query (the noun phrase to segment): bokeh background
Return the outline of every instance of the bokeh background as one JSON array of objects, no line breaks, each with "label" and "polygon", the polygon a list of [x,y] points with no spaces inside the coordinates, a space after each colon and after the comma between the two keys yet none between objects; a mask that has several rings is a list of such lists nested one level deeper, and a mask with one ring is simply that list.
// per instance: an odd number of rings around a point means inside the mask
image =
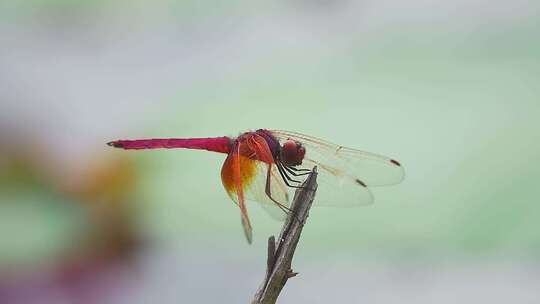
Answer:
[{"label": "bokeh background", "polygon": [[307,0],[263,2],[242,0],[222,1],[137,1],[4,0],[0,4],[0,303],[247,303],[261,282],[265,269],[266,238],[282,227],[254,204],[249,205],[256,238],[250,247],[243,238],[238,211],[225,194],[218,174],[225,156],[201,151],[117,151],[104,145],[115,138],[236,136],[240,131],[269,128],[297,131],[399,159],[407,171],[406,181],[397,186],[374,189],[375,205],[353,209],[313,208],[292,266],[301,274],[288,282],[280,298],[280,303],[540,303],[540,186],[540,3],[525,0],[507,1],[387,1]]}]

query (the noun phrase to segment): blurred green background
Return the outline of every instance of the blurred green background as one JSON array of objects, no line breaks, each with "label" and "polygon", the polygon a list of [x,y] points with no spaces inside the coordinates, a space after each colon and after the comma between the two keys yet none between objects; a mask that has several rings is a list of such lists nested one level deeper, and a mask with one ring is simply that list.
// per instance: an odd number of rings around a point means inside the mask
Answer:
[{"label": "blurred green background", "polygon": [[247,303],[263,278],[267,237],[280,231],[281,224],[270,219],[256,204],[249,205],[255,235],[252,247],[243,239],[238,210],[223,190],[219,174],[224,155],[189,150],[120,151],[104,146],[109,140],[154,137],[184,137],[235,136],[244,131],[264,128],[297,131],[345,145],[390,156],[404,164],[407,176],[401,185],[374,189],[375,205],[355,209],[313,208],[292,266],[301,275],[288,283],[280,298],[282,303],[403,303],[507,302],[538,303],[540,238],[539,231],[540,129],[540,5],[529,1],[296,1],[252,2],[243,0],[211,3],[192,1],[95,1],[39,0],[0,3],[0,298],[2,303],[217,303]]}]

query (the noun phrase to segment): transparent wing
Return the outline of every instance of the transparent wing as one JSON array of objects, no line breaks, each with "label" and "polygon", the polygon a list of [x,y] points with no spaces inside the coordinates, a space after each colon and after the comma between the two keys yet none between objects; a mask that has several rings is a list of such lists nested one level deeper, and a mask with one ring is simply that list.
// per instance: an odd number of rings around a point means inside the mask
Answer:
[{"label": "transparent wing", "polygon": [[282,143],[289,139],[300,142],[305,146],[306,152],[305,158],[306,162],[311,162],[341,178],[352,179],[351,183],[362,183],[368,186],[383,186],[396,184],[401,182],[404,177],[404,168],[395,160],[381,155],[345,147],[331,143],[327,141],[299,133],[286,131],[273,131],[272,129],[271,133]]},{"label": "transparent wing", "polygon": [[309,162],[309,166],[313,167],[314,165],[318,165],[318,172],[317,181],[318,187],[314,202],[314,206],[350,207],[363,206],[373,204],[373,196],[369,188],[352,181],[351,179],[336,174],[335,170],[328,171],[327,168],[322,167],[315,163]]},{"label": "transparent wing", "polygon": [[402,181],[404,177],[404,171],[399,162],[387,157],[359,150],[348,148],[306,135],[294,132],[282,131],[269,131],[282,143],[290,139],[300,142],[304,145],[306,152],[303,165],[308,168],[318,165],[319,172],[317,181],[319,185],[314,205],[349,207],[373,204],[373,196],[368,186],[382,186],[396,184]]},{"label": "transparent wing", "polygon": [[[268,164],[259,161],[255,161],[256,165],[256,173],[251,184],[248,185],[245,190],[247,200],[256,202],[273,218],[279,221],[284,221],[287,215],[266,193],[267,174]],[[272,165],[272,169],[270,179],[270,192],[273,199],[286,208],[290,208],[289,193],[289,189],[284,183],[275,165]]]},{"label": "transparent wing", "polygon": [[[370,190],[366,187],[355,182],[343,175],[341,175],[334,170],[319,166],[317,180],[318,188],[314,206],[328,206],[351,207],[369,205],[373,203],[373,197]],[[246,200],[257,202],[274,219],[280,221],[285,221],[287,214],[276,203],[270,199],[266,193],[266,184],[268,164],[263,162],[250,160],[255,167],[255,172],[250,183],[246,183],[244,190]],[[270,179],[270,191],[273,199],[289,209],[292,197],[292,193],[296,189],[287,187],[275,165],[272,165],[272,171]],[[311,167],[317,164],[307,160],[306,166]],[[303,181],[307,176],[301,178],[296,177],[294,178]]]},{"label": "transparent wing", "polygon": [[[266,194],[266,187],[268,172],[268,164],[263,162],[240,156],[240,169],[242,177],[242,184],[244,196],[247,201],[257,202],[271,217],[282,222],[286,217],[286,213],[280,208],[276,202],[287,208],[290,207],[288,188],[284,183],[275,165],[272,165],[270,177],[270,193],[275,202]],[[238,197],[235,191],[227,191],[232,200],[238,204]],[[224,185],[226,189],[231,188],[231,186]]]}]

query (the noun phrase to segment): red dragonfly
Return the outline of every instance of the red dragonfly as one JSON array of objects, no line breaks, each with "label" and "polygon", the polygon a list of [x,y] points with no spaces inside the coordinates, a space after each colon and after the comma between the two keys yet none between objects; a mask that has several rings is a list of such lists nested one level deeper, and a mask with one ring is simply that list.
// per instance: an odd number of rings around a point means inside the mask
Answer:
[{"label": "red dragonfly", "polygon": [[300,186],[306,175],[310,174],[312,167],[316,165],[318,169],[318,189],[316,199],[316,205],[350,206],[365,205],[373,203],[373,196],[368,187],[392,185],[402,182],[404,175],[404,170],[398,161],[387,157],[337,145],[321,139],[295,132],[261,129],[254,131],[246,132],[237,137],[144,139],[138,140],[118,140],[107,143],[111,146],[128,150],[176,148],[199,149],[228,154],[221,170],[222,183],[227,193],[240,209],[242,223],[247,240],[250,244],[252,240],[252,229],[246,206],[246,200],[255,201],[261,204],[270,215],[278,219],[284,219],[291,203],[289,191]]}]

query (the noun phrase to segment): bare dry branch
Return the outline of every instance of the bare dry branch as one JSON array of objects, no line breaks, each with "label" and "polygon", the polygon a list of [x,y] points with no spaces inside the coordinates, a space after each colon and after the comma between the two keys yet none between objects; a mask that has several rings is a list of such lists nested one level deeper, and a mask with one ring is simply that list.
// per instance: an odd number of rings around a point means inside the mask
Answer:
[{"label": "bare dry branch", "polygon": [[267,269],[265,279],[253,299],[252,304],[266,304],[275,303],[281,291],[289,278],[296,276],[298,274],[291,269],[292,259],[304,225],[308,216],[310,208],[314,199],[317,187],[316,179],[317,177],[317,168],[314,167],[311,174],[296,192],[291,206],[292,212],[290,212],[281,231],[277,244],[273,235],[268,239],[268,246]]}]

